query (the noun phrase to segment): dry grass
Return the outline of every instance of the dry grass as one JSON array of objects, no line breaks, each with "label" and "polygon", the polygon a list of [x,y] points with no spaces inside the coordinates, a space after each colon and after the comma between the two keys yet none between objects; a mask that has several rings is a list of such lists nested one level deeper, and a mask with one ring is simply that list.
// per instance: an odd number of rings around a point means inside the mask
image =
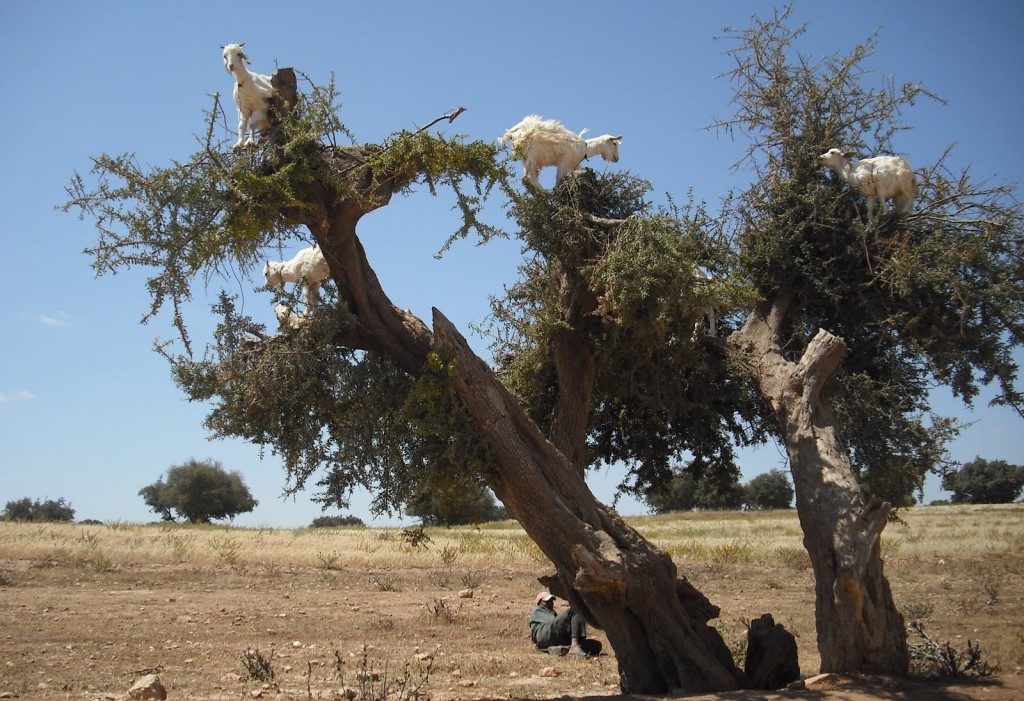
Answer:
[{"label": "dry grass", "polygon": [[[343,686],[358,687],[365,694],[396,697],[396,687],[426,691],[433,699],[615,695],[618,682],[613,655],[580,664],[532,652],[525,623],[539,577],[552,569],[517,523],[505,522],[478,527],[426,530],[430,541],[415,547],[401,529],[354,527],[286,530],[113,523],[102,525],[0,523],[0,625],[7,643],[0,647],[0,691],[41,699],[123,694],[138,671],[157,667],[173,698],[237,698],[267,688],[288,698],[335,698]],[[921,622],[933,639],[961,646],[974,640],[1004,674],[1024,665],[1024,504],[984,507],[922,507],[901,511],[903,522],[890,524],[882,539],[887,572],[897,601],[908,618]],[[742,656],[746,621],[768,611],[797,635],[804,674],[818,670],[813,617],[813,581],[794,512],[671,515],[629,519],[633,526],[673,556],[682,571],[723,610],[717,624],[733,653]],[[244,651],[258,650],[275,669],[272,683],[245,678]],[[473,598],[459,598],[459,590],[473,590]],[[540,673],[547,666],[559,674],[551,678]]]}]

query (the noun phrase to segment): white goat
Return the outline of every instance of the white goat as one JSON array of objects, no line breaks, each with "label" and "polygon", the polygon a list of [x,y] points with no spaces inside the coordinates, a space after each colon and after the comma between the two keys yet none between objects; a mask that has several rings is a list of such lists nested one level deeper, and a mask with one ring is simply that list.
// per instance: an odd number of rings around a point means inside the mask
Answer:
[{"label": "white goat", "polygon": [[302,284],[304,289],[307,315],[315,308],[319,300],[319,285],[330,276],[329,267],[321,251],[317,245],[299,251],[291,260],[284,262],[267,261],[263,272],[267,287],[283,286],[287,282],[293,282]]},{"label": "white goat", "polygon": [[250,62],[243,48],[243,44],[230,44],[222,46],[225,69],[235,77],[235,84],[232,93],[238,112],[238,141],[233,148],[237,149],[241,147],[246,134],[250,134],[246,145],[254,144],[256,132],[266,129],[269,125],[268,109],[273,90],[270,76],[249,72],[245,65]]},{"label": "white goat", "polygon": [[857,154],[853,152],[842,152],[836,148],[832,148],[817,158],[820,164],[838,174],[854,190],[865,196],[868,210],[871,213],[879,202],[883,207],[886,200],[892,199],[894,211],[898,214],[906,214],[912,210],[916,191],[914,174],[906,160],[893,156],[881,156],[862,159],[854,163],[850,160]]},{"label": "white goat", "polygon": [[523,158],[524,176],[539,188],[539,172],[541,168],[553,165],[557,167],[556,184],[576,169],[583,160],[594,155],[601,155],[606,161],[619,162],[618,148],[623,136],[606,135],[584,140],[583,135],[588,129],[582,130],[577,136],[555,120],[544,120],[536,115],[529,115],[512,127],[499,139],[500,143],[512,143],[514,148]]},{"label": "white goat", "polygon": [[[693,339],[695,340],[700,336],[701,326],[701,321],[706,319],[708,326],[708,333],[711,337],[716,335],[716,319],[713,307],[711,305],[707,305],[701,310],[704,318],[696,323],[694,328]],[[711,276],[700,267],[694,266],[693,271],[694,277],[699,285],[706,285],[711,281]]]},{"label": "white goat", "polygon": [[304,315],[300,316],[293,311],[284,303],[280,303],[275,306],[275,315],[281,325],[286,325],[293,329],[298,329],[308,318]]}]

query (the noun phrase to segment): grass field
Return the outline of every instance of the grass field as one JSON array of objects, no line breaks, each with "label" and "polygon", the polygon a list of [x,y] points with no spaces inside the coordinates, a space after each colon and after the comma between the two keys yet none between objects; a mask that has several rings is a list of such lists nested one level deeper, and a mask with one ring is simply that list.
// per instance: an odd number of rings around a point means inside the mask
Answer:
[{"label": "grass field", "polygon": [[[27,698],[120,698],[140,673],[156,669],[172,698],[341,698],[345,686],[377,700],[389,697],[473,698],[609,696],[619,693],[614,654],[586,662],[548,657],[531,650],[526,621],[540,577],[553,569],[517,524],[506,522],[473,527],[425,530],[430,540],[414,547],[401,529],[347,528],[285,530],[112,523],[101,525],[0,523],[0,692]],[[894,596],[908,620],[919,621],[931,638],[958,650],[975,641],[999,674],[1013,674],[1024,662],[1024,504],[992,506],[940,506],[905,509],[883,534],[883,555]],[[640,532],[672,555],[680,570],[723,611],[717,624],[734,654],[742,657],[746,622],[767,611],[798,636],[802,672],[808,676],[818,671],[813,614],[813,580],[794,511],[762,513],[693,513],[628,519]],[[273,680],[255,678],[253,659],[275,672]]]}]

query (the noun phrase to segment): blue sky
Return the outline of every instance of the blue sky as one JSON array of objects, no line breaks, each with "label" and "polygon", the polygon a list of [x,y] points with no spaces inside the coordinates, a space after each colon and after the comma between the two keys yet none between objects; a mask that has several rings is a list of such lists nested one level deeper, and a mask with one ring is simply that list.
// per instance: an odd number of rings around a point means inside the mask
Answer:
[{"label": "blue sky", "polygon": [[[744,145],[704,129],[714,118],[730,116],[727,42],[714,40],[726,26],[745,27],[752,12],[770,13],[770,3],[745,0],[637,2],[334,2],[246,3],[6,0],[0,4],[0,91],[4,96],[5,135],[0,162],[0,239],[7,262],[0,285],[6,304],[0,346],[0,503],[20,498],[68,498],[80,518],[144,522],[154,519],[136,493],[170,467],[191,458],[212,459],[241,472],[260,505],[236,525],[304,526],[321,512],[307,497],[281,499],[284,476],[280,460],[240,441],[210,441],[200,425],[208,407],[187,402],[171,381],[167,364],[152,350],[154,338],[172,338],[168,315],[141,326],[149,302],[142,271],[95,279],[83,250],[97,239],[90,223],[55,210],[74,171],[88,172],[92,155],[132,152],[143,165],[163,165],[192,153],[215,91],[230,104],[231,77],[222,68],[219,45],[244,41],[257,73],[291,65],[322,84],[334,73],[344,106],[341,117],[362,143],[378,141],[394,130],[419,126],[459,105],[468,109],[449,130],[491,140],[528,113],[557,118],[571,129],[624,135],[620,163],[591,165],[628,170],[653,182],[653,197],[694,195],[713,203],[750,176],[732,169]],[[881,30],[868,81],[919,81],[948,100],[948,106],[923,102],[904,115],[914,130],[899,136],[894,146],[914,164],[933,162],[953,143],[953,165],[970,167],[975,180],[1022,181],[1020,122],[1024,109],[1024,3],[950,0],[806,2],[796,4],[796,16],[811,23],[800,49],[812,57],[849,48]],[[429,320],[430,306],[437,306],[466,332],[487,313],[487,296],[513,280],[520,250],[514,242],[460,243],[441,261],[432,257],[457,224],[450,202],[422,191],[363,219],[359,233],[392,301]],[[934,408],[974,423],[951,448],[954,459],[988,458],[1024,464],[1023,423],[1009,411],[988,409],[986,393],[971,412],[938,390]],[[207,339],[211,321],[207,310],[221,286],[238,295],[247,314],[271,321],[271,297],[245,276],[199,288],[189,318],[198,341]],[[784,463],[779,449],[771,447],[743,454],[744,480]],[[617,474],[602,470],[591,480],[598,497],[610,500]],[[365,497],[357,497],[352,512],[370,522]],[[643,513],[643,506],[627,500],[618,505],[624,515]],[[925,500],[944,496],[930,479]],[[502,223],[500,202],[490,208],[492,221]],[[486,353],[487,341],[470,336],[478,352]]]}]

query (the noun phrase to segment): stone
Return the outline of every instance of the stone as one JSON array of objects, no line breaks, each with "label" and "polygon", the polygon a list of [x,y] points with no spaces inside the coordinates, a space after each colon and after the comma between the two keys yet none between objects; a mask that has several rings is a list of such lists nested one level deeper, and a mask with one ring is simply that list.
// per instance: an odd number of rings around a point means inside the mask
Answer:
[{"label": "stone", "polygon": [[748,677],[748,685],[750,689],[769,690],[780,689],[800,678],[796,638],[780,624],[776,624],[772,616],[766,613],[751,622],[748,629],[748,645],[744,663],[744,671]]},{"label": "stone", "polygon": [[154,699],[160,701],[167,699],[167,693],[159,678],[156,674],[148,674],[138,679],[128,691],[128,696],[134,700],[149,700]]}]

